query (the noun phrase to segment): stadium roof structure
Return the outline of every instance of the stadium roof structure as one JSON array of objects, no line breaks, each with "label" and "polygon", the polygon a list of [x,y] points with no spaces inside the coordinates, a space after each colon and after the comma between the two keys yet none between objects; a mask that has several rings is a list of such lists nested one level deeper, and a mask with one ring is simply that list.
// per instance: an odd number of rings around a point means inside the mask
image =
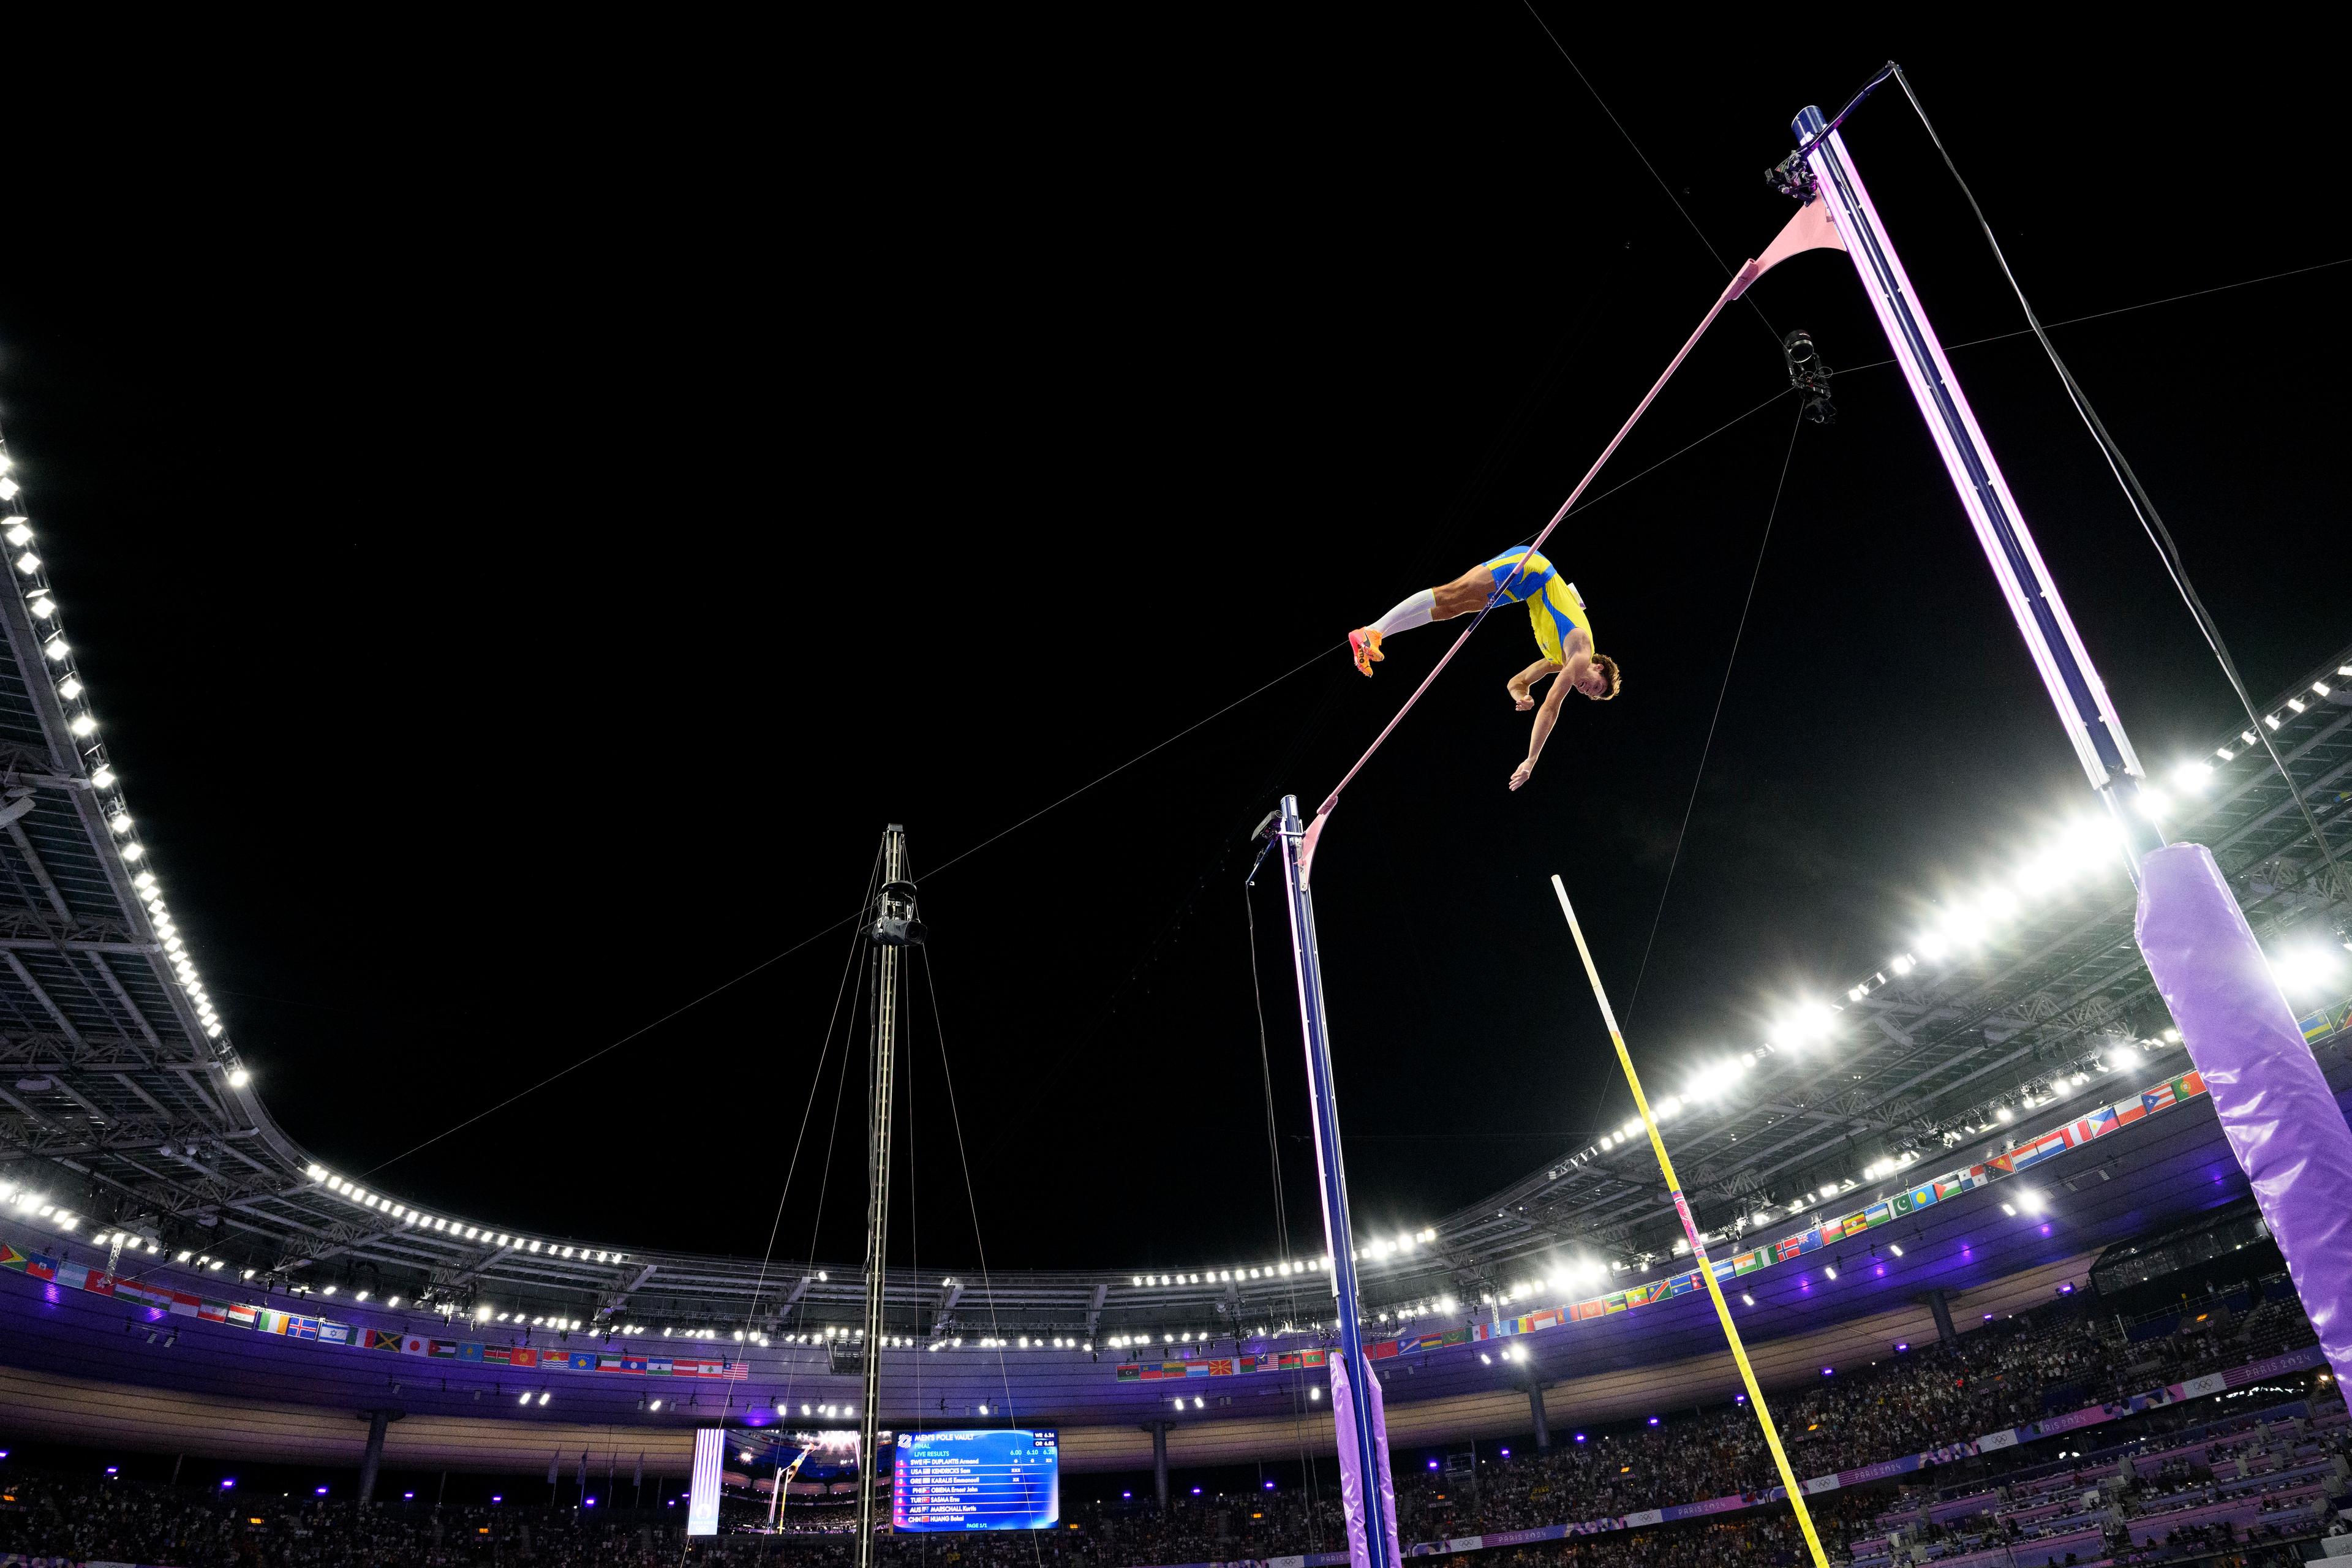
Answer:
[{"label": "stadium roof structure", "polygon": [[[0,1205],[37,1200],[45,1224],[296,1295],[361,1277],[446,1319],[493,1301],[509,1313],[605,1331],[646,1324],[766,1336],[855,1321],[863,1289],[856,1271],[530,1235],[365,1189],[330,1170],[272,1121],[179,933],[89,710],[31,526],[12,500],[0,512],[17,592],[0,595]],[[2101,1055],[2133,1037],[2154,1044],[2167,1020],[2131,942],[2129,890],[2119,874],[2088,890],[2073,882],[2003,919],[2000,937],[1933,962],[1917,952],[1856,983],[1837,1010],[1806,1023],[1823,1041],[1764,1047],[1716,1101],[1689,1104],[1670,1128],[1705,1226],[1736,1231],[1768,1206],[1792,1218],[1810,1199],[1863,1183],[1864,1159],[1925,1158],[1996,1131],[1995,1101],[2053,1106],[2117,1083]],[[1665,1256],[1670,1215],[1645,1148],[1578,1149],[1419,1235],[1366,1246],[1366,1311],[1413,1300],[1474,1302],[1569,1248],[1633,1269]],[[997,1274],[988,1280],[893,1274],[890,1319],[913,1342],[1024,1332],[1095,1352],[1113,1341],[1196,1343],[1281,1323],[1297,1309],[1309,1261],[1256,1259],[1253,1267],[1143,1275],[1118,1268]],[[2262,751],[2231,735],[2214,747],[2211,776],[2170,826],[2211,844],[2260,932],[2344,919],[2346,904],[2325,890],[2308,829]],[[2352,859],[2352,647],[2271,703],[2275,742],[2339,855]],[[1320,1278],[1303,1295],[1329,1300]]]}]

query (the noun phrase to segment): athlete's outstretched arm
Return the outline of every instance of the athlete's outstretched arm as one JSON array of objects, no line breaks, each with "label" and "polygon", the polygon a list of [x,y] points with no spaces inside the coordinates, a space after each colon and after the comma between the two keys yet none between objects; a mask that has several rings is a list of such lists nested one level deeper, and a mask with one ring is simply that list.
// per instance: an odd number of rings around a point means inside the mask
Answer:
[{"label": "athlete's outstretched arm", "polygon": [[1570,652],[1569,658],[1538,710],[1533,723],[1528,757],[1512,773],[1508,787],[1515,792],[1528,780],[1545,744],[1557,721],[1562,702],[1591,661],[1589,647],[1579,638]]},{"label": "athlete's outstretched arm", "polygon": [[1538,660],[1507,682],[1507,689],[1518,711],[1528,711],[1534,708],[1533,689],[1544,679],[1563,670],[1562,665],[1546,658]]}]

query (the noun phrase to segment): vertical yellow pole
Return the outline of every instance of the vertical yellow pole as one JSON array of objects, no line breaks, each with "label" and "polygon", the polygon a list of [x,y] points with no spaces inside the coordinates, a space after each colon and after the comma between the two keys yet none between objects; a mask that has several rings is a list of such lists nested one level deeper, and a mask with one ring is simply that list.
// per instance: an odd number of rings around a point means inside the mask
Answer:
[{"label": "vertical yellow pole", "polygon": [[1699,1273],[1727,1340],[1729,1347],[1816,1567],[1828,1568],[1827,1559],[1805,1501],[1705,1249],[1590,952],[1559,875],[1552,876],[1552,883],[1680,1220]]}]

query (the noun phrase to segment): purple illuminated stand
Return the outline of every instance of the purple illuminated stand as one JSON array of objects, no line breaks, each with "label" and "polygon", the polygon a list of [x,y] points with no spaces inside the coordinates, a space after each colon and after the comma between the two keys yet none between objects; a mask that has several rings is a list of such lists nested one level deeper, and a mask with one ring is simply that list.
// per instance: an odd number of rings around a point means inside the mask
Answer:
[{"label": "purple illuminated stand", "polygon": [[1351,1568],[1397,1568],[1401,1563],[1393,1488],[1378,1377],[1363,1352],[1349,1202],[1339,1142],[1329,1042],[1323,1002],[1318,951],[1305,861],[1305,832],[1294,796],[1283,797],[1277,823],[1288,900],[1318,1170],[1318,1181],[1341,1349],[1329,1369]]},{"label": "purple illuminated stand", "polygon": [[2352,1136],[2242,915],[2207,849],[2192,845],[2167,846],[2138,801],[2139,765],[2095,668],[1841,139],[1816,108],[1806,108],[1792,124],[1822,201],[1845,246],[2084,772],[2116,821],[2140,892],[2137,931],[2143,954],[2206,1084],[2219,1117],[2339,1380],[2352,1374]]}]

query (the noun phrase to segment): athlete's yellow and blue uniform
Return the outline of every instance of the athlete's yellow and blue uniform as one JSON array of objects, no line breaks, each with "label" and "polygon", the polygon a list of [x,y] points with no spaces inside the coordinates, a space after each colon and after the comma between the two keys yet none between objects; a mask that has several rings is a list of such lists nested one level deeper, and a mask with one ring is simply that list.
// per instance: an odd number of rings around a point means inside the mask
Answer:
[{"label": "athlete's yellow and blue uniform", "polygon": [[1501,601],[1527,604],[1537,641],[1547,660],[1565,666],[1565,646],[1572,630],[1581,627],[1591,644],[1592,631],[1590,616],[1573,585],[1564,581],[1544,554],[1518,546],[1486,563]]}]

